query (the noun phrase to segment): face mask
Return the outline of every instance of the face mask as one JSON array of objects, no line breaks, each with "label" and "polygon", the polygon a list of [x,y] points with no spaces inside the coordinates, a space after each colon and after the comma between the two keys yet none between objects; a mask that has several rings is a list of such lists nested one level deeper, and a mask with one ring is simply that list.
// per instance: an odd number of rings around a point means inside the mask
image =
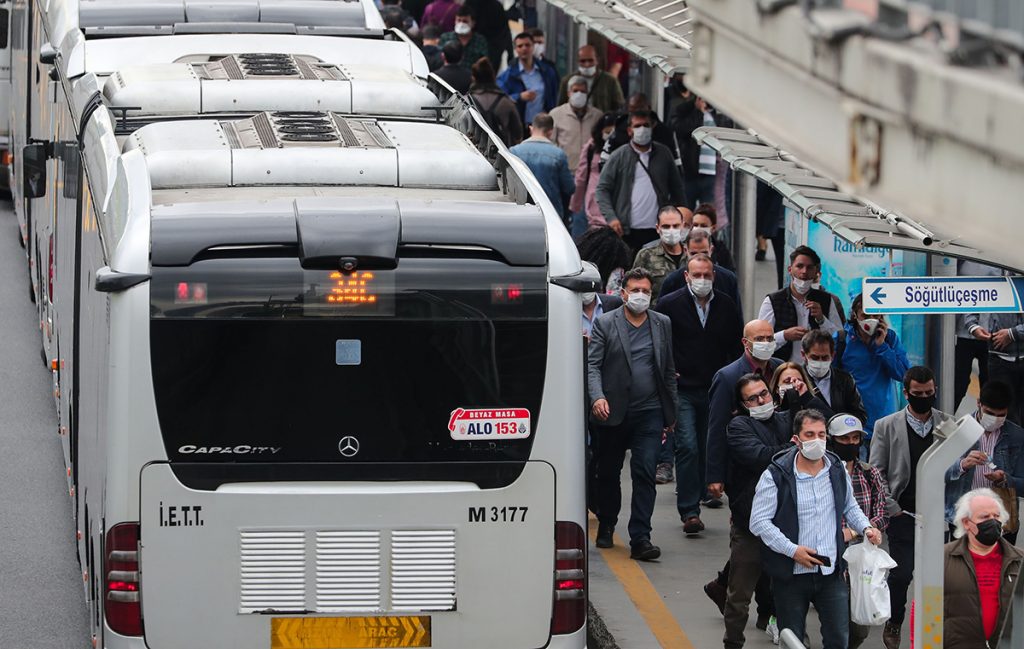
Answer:
[{"label": "face mask", "polygon": [[638,146],[647,146],[651,143],[652,137],[652,129],[649,127],[638,127],[634,129],[632,138],[634,143]]},{"label": "face mask", "polygon": [[799,294],[804,295],[811,289],[812,282],[810,280],[806,280],[795,278],[793,278],[791,283],[794,288]]},{"label": "face mask", "polygon": [[762,405],[755,406],[748,409],[749,415],[753,418],[760,421],[764,421],[768,419],[773,415],[775,407],[774,403],[770,401]]},{"label": "face mask", "polygon": [[977,530],[975,537],[978,542],[985,546],[992,546],[996,544],[1002,534],[1002,523],[997,519],[990,519],[976,524]]},{"label": "face mask", "polygon": [[879,325],[880,319],[867,318],[859,321],[858,325],[862,331],[870,337],[874,335]]},{"label": "face mask", "polygon": [[808,460],[813,461],[818,461],[824,456],[826,448],[826,442],[822,439],[813,439],[815,440],[803,441],[799,452]]},{"label": "face mask", "polygon": [[672,246],[679,244],[683,237],[683,234],[681,230],[677,228],[665,228],[659,230],[659,235],[662,242],[667,245]]},{"label": "face mask", "polygon": [[533,49],[533,53],[535,57],[542,57],[544,53],[545,49],[545,43],[535,43]]},{"label": "face mask", "polygon": [[649,307],[651,295],[640,292],[628,294],[627,303],[628,308],[635,314],[640,314],[645,312]]},{"label": "face mask", "polygon": [[935,403],[936,399],[936,395],[926,396],[907,395],[907,401],[912,411],[920,415],[929,414]]},{"label": "face mask", "polygon": [[712,234],[712,230],[710,227],[702,226],[695,226],[691,229],[691,233],[696,233],[701,232],[705,233],[710,238]]},{"label": "face mask", "polygon": [[703,298],[710,294],[713,288],[713,281],[709,279],[695,278],[696,279],[691,279],[689,283],[691,291],[697,296]]},{"label": "face mask", "polygon": [[817,281],[813,281],[811,285],[811,288],[815,290],[820,290],[821,288],[821,283]]},{"label": "face mask", "polygon": [[824,378],[830,371],[831,365],[830,361],[807,360],[805,368],[811,376],[816,379]]},{"label": "face mask", "polygon": [[605,131],[602,134],[603,140],[607,141],[611,138],[614,133],[614,128],[613,130]]},{"label": "face mask", "polygon": [[774,340],[764,342],[753,342],[751,346],[750,352],[753,357],[759,360],[766,361],[771,358],[776,348],[776,344]]},{"label": "face mask", "polygon": [[596,299],[596,292],[587,292],[582,294],[582,301],[584,305],[589,305],[593,303]]},{"label": "face mask", "polygon": [[472,30],[471,26],[467,23],[460,23],[462,22],[454,24],[454,32],[458,35],[468,35]]},{"label": "face mask", "polygon": [[570,94],[569,99],[569,103],[572,108],[581,109],[587,105],[588,97],[586,93],[577,91]]},{"label": "face mask", "polygon": [[848,444],[834,443],[832,447],[833,452],[842,460],[845,462],[856,460],[859,456],[860,444]]},{"label": "face mask", "polygon": [[1002,427],[1006,419],[1006,416],[997,416],[986,413],[981,414],[980,422],[985,431],[992,432]]},{"label": "face mask", "polygon": [[587,66],[589,67],[580,66],[578,69],[581,75],[587,77],[591,77],[595,75],[597,71],[597,66]]}]

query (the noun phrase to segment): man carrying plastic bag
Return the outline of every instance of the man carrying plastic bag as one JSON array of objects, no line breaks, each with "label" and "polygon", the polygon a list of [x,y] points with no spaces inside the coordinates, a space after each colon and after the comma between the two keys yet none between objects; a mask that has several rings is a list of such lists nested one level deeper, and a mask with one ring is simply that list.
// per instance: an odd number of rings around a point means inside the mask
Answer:
[{"label": "man carrying plastic bag", "polygon": [[880,626],[890,619],[890,603],[887,579],[889,570],[898,564],[882,549],[870,543],[860,543],[848,547],[843,556],[847,563],[850,581],[851,596],[850,613],[853,624],[868,626]]}]

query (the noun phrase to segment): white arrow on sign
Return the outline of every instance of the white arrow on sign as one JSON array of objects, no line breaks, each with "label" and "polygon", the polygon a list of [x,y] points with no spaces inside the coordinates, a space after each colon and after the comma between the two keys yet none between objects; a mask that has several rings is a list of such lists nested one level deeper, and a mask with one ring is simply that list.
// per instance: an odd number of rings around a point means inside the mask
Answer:
[{"label": "white arrow on sign", "polygon": [[901,278],[866,278],[862,279],[863,307],[866,314],[939,314],[1001,312],[1022,312],[1020,297],[1011,279],[1007,277],[905,277]]}]

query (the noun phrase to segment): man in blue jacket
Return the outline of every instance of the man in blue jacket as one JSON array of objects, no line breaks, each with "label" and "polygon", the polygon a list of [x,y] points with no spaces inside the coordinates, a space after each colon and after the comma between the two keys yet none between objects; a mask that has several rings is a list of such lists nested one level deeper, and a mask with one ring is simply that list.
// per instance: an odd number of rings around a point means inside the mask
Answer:
[{"label": "man in blue jacket", "polygon": [[531,137],[519,144],[510,148],[510,152],[520,158],[529,167],[565,223],[568,204],[575,190],[575,182],[568,166],[568,160],[564,151],[552,142],[553,120],[547,113],[539,113],[529,128]]},{"label": "man in blue jacket", "polygon": [[514,42],[517,60],[498,76],[497,83],[502,89],[516,104],[524,125],[530,125],[537,114],[549,112],[555,107],[558,89],[558,74],[553,65],[545,60],[535,58],[533,54],[534,43],[531,36],[524,32],[515,37]]}]

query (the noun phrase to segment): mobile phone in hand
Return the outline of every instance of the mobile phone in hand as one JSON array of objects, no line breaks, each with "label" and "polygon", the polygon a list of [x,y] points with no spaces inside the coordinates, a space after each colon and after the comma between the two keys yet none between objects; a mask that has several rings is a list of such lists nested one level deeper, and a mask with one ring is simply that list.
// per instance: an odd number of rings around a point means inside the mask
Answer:
[{"label": "mobile phone in hand", "polygon": [[831,567],[832,563],[830,557],[825,555],[815,554],[810,554],[811,557],[821,562],[823,566],[827,567]]}]

